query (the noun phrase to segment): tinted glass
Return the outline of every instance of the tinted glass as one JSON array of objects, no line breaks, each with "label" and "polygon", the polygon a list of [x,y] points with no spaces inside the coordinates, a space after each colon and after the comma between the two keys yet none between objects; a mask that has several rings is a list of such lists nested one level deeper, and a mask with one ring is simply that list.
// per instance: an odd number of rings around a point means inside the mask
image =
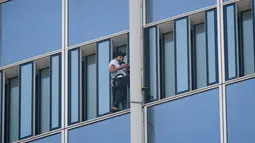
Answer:
[{"label": "tinted glass", "polygon": [[68,90],[69,96],[69,123],[73,123],[78,122],[80,121],[79,108],[80,91],[80,79],[79,81],[80,75],[80,49],[74,49],[76,50],[69,51],[69,86]]},{"label": "tinted glass", "polygon": [[[146,0],[146,13],[147,23],[153,22],[177,15],[195,10],[209,6],[216,4],[216,0],[194,0],[191,2],[188,0],[183,0],[173,1],[175,2],[168,0]],[[187,3],[189,4],[186,4]]]},{"label": "tinted glass", "polygon": [[110,89],[109,66],[110,56],[110,42],[108,39],[107,41],[101,42],[97,44],[97,57],[98,63],[97,61],[98,71],[98,76],[97,74],[98,80],[98,102],[98,114],[100,115],[111,112],[110,111]]},{"label": "tinted glass", "polygon": [[157,29],[158,28],[154,27],[150,29],[149,30],[149,47],[150,55],[149,53],[150,61],[150,87],[149,85],[150,91],[150,100],[154,100],[157,99],[157,94],[158,96],[157,89],[157,56],[158,58],[157,53]]},{"label": "tinted glass", "polygon": [[87,112],[87,119],[89,119],[96,118],[97,114],[97,104],[96,87],[97,87],[96,80],[96,59],[95,55],[92,55],[87,57],[87,63],[86,68],[87,78],[86,80],[87,84],[86,90],[87,88],[87,102],[86,100],[87,107],[85,111]]},{"label": "tinted glass", "polygon": [[200,25],[195,25],[195,55],[196,63],[195,61],[196,69],[195,67],[196,73],[196,88],[199,88],[207,86],[207,69],[206,53],[205,36],[205,29],[204,24],[198,24]]},{"label": "tinted glass", "polygon": [[20,130],[20,138],[25,138],[23,137],[31,136],[33,132],[32,130],[33,128],[33,83],[34,79],[33,72],[34,71],[33,67],[33,63],[27,63],[29,64],[21,65],[20,68],[20,113],[19,117],[20,121],[19,127],[20,126],[19,132]]},{"label": "tinted glass", "polygon": [[251,11],[246,11],[241,13],[242,21],[241,20],[242,26],[242,43],[243,53],[242,58],[243,56],[243,65],[244,75],[248,75],[254,73],[254,68],[255,70],[254,63],[254,52],[253,29],[253,21]]},{"label": "tinted glass", "polygon": [[28,143],[61,143],[61,134],[57,134],[55,135],[54,135],[42,138]]},{"label": "tinted glass", "polygon": [[189,33],[188,22],[188,18],[183,18],[175,21],[175,46],[176,50],[175,53],[176,59],[175,63],[176,69],[175,67],[176,73],[176,92],[178,93],[183,92],[189,90],[189,67],[188,69],[189,61],[189,43],[188,39]]},{"label": "tinted glass", "polygon": [[202,143],[220,143],[220,132],[219,103],[218,96],[219,90],[215,89],[209,91],[197,94],[172,101],[163,104],[148,108],[148,113],[147,117],[148,121],[147,123],[148,135],[148,143]]},{"label": "tinted glass", "polygon": [[206,12],[206,39],[207,45],[206,43],[207,49],[207,56],[208,63],[207,67],[208,73],[208,84],[211,84],[216,82],[218,77],[217,76],[217,40],[217,32],[216,34],[217,28],[217,14],[215,9]]},{"label": "tinted glass", "polygon": [[110,119],[109,119],[99,122],[89,125],[74,129],[70,130],[68,133],[68,143],[85,143],[83,142],[92,143],[129,143],[131,142],[130,137],[130,116],[128,113],[127,115],[123,115]]},{"label": "tinted glass", "polygon": [[49,120],[50,102],[49,103],[50,99],[49,82],[49,69],[45,69],[40,71],[40,102],[41,107],[40,108],[40,133],[43,133],[49,131],[49,125],[50,121]]},{"label": "tinted glass", "polygon": [[19,82],[18,78],[16,78],[9,80],[9,82],[10,102],[9,109],[10,107],[9,126],[9,142],[11,142],[11,143],[18,140],[18,132],[19,114]]},{"label": "tinted glass", "polygon": [[174,40],[173,33],[169,33],[164,35],[164,86],[165,95],[163,96],[168,97],[174,95],[175,95],[175,61],[175,55]]},{"label": "tinted glass", "polygon": [[225,36],[224,40],[225,44],[225,50],[226,58],[225,56],[226,66],[225,64],[226,72],[226,78],[228,79],[235,78],[237,75],[237,71],[236,46],[236,19],[235,6],[236,5],[232,4],[224,7],[224,30]]},{"label": "tinted glass", "polygon": [[68,31],[69,35],[69,45],[73,45],[76,44],[97,38],[108,35],[125,30],[129,29],[129,0],[112,0],[108,1],[96,0],[69,0],[69,11],[68,15],[69,23],[69,27]]},{"label": "tinted glass", "polygon": [[250,143],[255,142],[255,136],[254,138],[255,128],[255,123],[254,125],[255,117],[254,111],[255,105],[255,90],[254,86],[255,82],[255,78],[250,80],[244,81],[237,83],[229,85],[226,88],[227,112],[227,127],[228,139],[228,143],[239,143],[241,142],[246,143]]},{"label": "tinted glass", "polygon": [[60,116],[61,111],[60,107],[61,103],[60,96],[61,98],[61,91],[60,93],[61,87],[61,55],[59,54],[57,55],[51,56],[51,91],[51,111],[51,129],[58,128],[60,125]]},{"label": "tinted glass", "polygon": [[61,0],[12,0],[2,4],[1,5],[1,65],[5,65],[36,56],[56,50],[61,48],[62,38],[61,34],[62,28],[62,5]]}]

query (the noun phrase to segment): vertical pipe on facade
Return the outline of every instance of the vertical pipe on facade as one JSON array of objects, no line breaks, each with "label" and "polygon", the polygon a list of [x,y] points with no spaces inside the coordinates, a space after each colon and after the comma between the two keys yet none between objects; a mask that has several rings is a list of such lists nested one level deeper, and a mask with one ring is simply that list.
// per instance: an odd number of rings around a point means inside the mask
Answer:
[{"label": "vertical pipe on facade", "polygon": [[141,90],[142,86],[142,61],[143,37],[143,1],[141,0],[129,0],[129,18],[130,24],[129,22],[130,28],[130,81],[130,102],[131,108],[130,106],[131,130],[131,143],[142,143],[144,142],[144,138],[143,111],[143,99]]},{"label": "vertical pipe on facade", "polygon": [[223,0],[217,0],[217,25],[218,49],[218,60],[219,82],[220,86],[219,87],[219,97],[220,115],[220,137],[221,143],[227,143],[226,128],[226,109],[225,84],[224,86],[225,78],[225,72],[224,53],[224,41],[223,16]]},{"label": "vertical pipe on facade", "polygon": [[67,59],[68,37],[68,0],[62,0],[62,43],[61,58],[62,62],[61,60],[62,65],[61,68],[62,73],[61,78],[62,78],[61,87],[61,113],[62,111],[61,118],[61,128],[63,128],[65,129],[61,131],[61,142],[63,143],[67,143],[67,133],[66,128],[68,124],[67,122],[68,114],[67,115],[68,109],[68,105],[67,84],[68,83],[67,79],[67,63],[68,63]]}]

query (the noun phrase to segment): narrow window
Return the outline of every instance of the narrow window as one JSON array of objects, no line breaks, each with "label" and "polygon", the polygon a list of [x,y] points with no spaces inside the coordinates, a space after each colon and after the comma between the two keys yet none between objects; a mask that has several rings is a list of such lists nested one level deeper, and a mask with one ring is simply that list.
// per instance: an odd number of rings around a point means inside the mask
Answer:
[{"label": "narrow window", "polygon": [[218,82],[218,73],[217,69],[218,64],[217,63],[218,59],[217,50],[217,32],[216,34],[217,28],[217,14],[215,9],[214,9],[206,12],[206,39],[207,57],[207,75],[207,84],[209,85]]},{"label": "narrow window", "polygon": [[11,143],[18,140],[18,133],[19,125],[18,127],[19,115],[19,83],[18,76],[17,78],[9,79],[9,85],[8,83],[9,89],[9,93],[7,98],[9,101],[9,107],[8,105],[9,113],[7,110],[8,116],[8,120],[5,122],[7,122],[9,127],[8,130],[8,137],[9,143]]},{"label": "narrow window", "polygon": [[98,88],[97,86],[98,104],[98,114],[99,116],[102,115],[109,113],[110,113],[111,103],[110,105],[111,100],[110,95],[111,95],[110,84],[109,68],[110,56],[110,40],[108,40],[101,42],[97,43],[97,80]]},{"label": "narrow window", "polygon": [[19,138],[22,139],[33,135],[33,92],[34,80],[34,76],[33,72],[34,70],[33,66],[33,62],[31,62],[21,65],[20,66],[20,88],[19,92],[20,90],[19,96],[20,94],[20,103],[19,108],[20,112],[19,119]]},{"label": "narrow window", "polygon": [[72,50],[67,54],[69,54],[68,59],[69,57],[68,66],[68,72],[69,70],[68,77],[68,98],[69,96],[68,105],[69,124],[71,124],[76,123],[80,121],[80,49],[78,48],[73,50]]},{"label": "narrow window", "polygon": [[163,37],[163,70],[164,80],[163,78],[164,84],[161,85],[164,86],[164,91],[163,96],[165,97],[169,97],[175,95],[175,84],[176,86],[175,79],[175,52],[174,41],[173,32],[162,35],[164,36]]},{"label": "narrow window", "polygon": [[83,67],[83,71],[84,79],[83,77],[84,87],[84,111],[85,119],[83,120],[87,120],[92,119],[97,117],[97,102],[96,89],[97,85],[96,80],[96,56],[94,55],[90,55],[85,57],[84,58]]},{"label": "narrow window", "polygon": [[61,71],[61,56],[60,54],[56,54],[56,55],[51,56],[50,61],[50,130],[60,128],[61,124]]},{"label": "narrow window", "polygon": [[206,53],[205,36],[205,29],[204,24],[199,24],[194,26],[195,50],[195,72],[196,70],[195,78],[196,82],[195,83],[195,87],[196,89],[207,86],[207,68]]},{"label": "narrow window", "polygon": [[225,66],[226,76],[226,80],[235,78],[238,76],[237,69],[237,55],[236,36],[236,9],[235,4],[229,4],[231,5],[224,6],[224,34],[225,54]]},{"label": "narrow window", "polygon": [[157,27],[153,27],[146,30],[145,31],[145,40],[146,42],[144,48],[144,55],[145,61],[144,65],[145,73],[145,86],[148,87],[148,91],[146,91],[146,95],[145,100],[147,102],[152,101],[157,99],[158,95],[158,68],[157,61],[158,55],[157,57],[158,51],[158,36]]},{"label": "narrow window", "polygon": [[241,36],[242,46],[241,44],[242,54],[242,74],[244,75],[248,75],[254,73],[254,68],[255,70],[254,63],[254,53],[253,28],[252,15],[250,9],[249,11],[241,12],[241,28],[242,32]]},{"label": "narrow window", "polygon": [[50,121],[49,112],[50,108],[49,101],[50,97],[49,84],[49,68],[47,68],[39,71],[39,78],[40,78],[39,82],[40,88],[39,86],[40,109],[40,133],[43,133],[49,131],[49,125]]},{"label": "narrow window", "polygon": [[189,24],[188,19],[186,16],[185,18],[179,19],[175,21],[175,45],[175,69],[176,74],[175,78],[176,82],[176,93],[180,93],[188,91],[190,89],[189,84],[190,79],[189,76],[189,37],[188,39],[189,33]]}]

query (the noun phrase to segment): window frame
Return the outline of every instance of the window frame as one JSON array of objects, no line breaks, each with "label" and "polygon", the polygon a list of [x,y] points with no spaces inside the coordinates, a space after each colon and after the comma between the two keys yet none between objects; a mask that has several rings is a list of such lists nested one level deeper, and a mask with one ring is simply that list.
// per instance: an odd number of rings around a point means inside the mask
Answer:
[{"label": "window frame", "polygon": [[[232,4],[224,5],[223,10],[223,19],[224,35],[224,44],[225,60],[225,80],[229,80],[237,78],[239,76],[238,71],[238,62],[237,58],[238,56],[237,49],[238,51],[237,44],[237,18],[236,7],[236,3],[230,3]],[[235,33],[234,37],[235,51],[235,76],[230,78],[229,75],[229,71],[228,67],[229,63],[228,56],[229,58],[228,54],[229,56],[228,49],[228,43],[227,36],[228,38],[227,24],[228,26],[227,17],[227,8],[231,6],[233,6],[234,20],[235,21],[234,24],[234,35]]]},{"label": "window frame", "polygon": [[[50,117],[49,115],[50,119],[50,131],[55,130],[61,128],[61,114],[62,116],[61,109],[62,105],[61,101],[62,97],[61,99],[62,92],[61,91],[62,82],[62,78],[61,80],[62,76],[61,74],[62,72],[62,66],[61,64],[62,60],[61,53],[56,53],[58,54],[51,55],[50,58],[50,63],[49,76],[50,74],[49,78],[50,78],[49,84],[50,88],[49,87],[50,91],[50,102],[49,100],[50,104]],[[58,98],[59,102],[58,109],[59,109],[58,116],[59,120],[58,118],[58,126],[53,128],[52,125],[52,97],[53,99],[52,90],[53,87],[51,86],[53,85],[52,82],[52,76],[53,70],[52,72],[53,59],[54,57],[58,57],[59,63],[58,61],[59,67],[58,65],[59,70],[58,74],[59,82],[58,80],[59,86],[58,90],[59,92]],[[67,104],[66,106],[68,106]]]},{"label": "window frame", "polygon": [[[190,38],[189,40],[190,32],[190,23],[189,18],[190,17],[187,16],[174,20],[174,39],[175,55],[175,93],[177,94],[181,94],[187,92],[191,90],[190,83],[191,85],[190,81],[191,83],[190,72],[191,72],[190,69],[190,53],[189,55],[190,51]],[[176,22],[180,20],[182,20],[185,19],[187,20],[186,24],[187,23],[187,51],[187,72],[188,70],[187,75],[187,80],[188,84],[187,85],[188,89],[178,92],[177,81],[178,80],[177,77],[177,50],[176,43],[177,45],[176,39],[177,41],[176,36]]]},{"label": "window frame", "polygon": [[[30,61],[32,62],[29,62],[19,65],[19,82],[18,80],[19,84],[19,120],[18,118],[19,122],[18,137],[19,141],[20,140],[31,137],[34,135],[34,111],[33,113],[34,109],[34,97],[35,99],[34,94],[34,83],[35,85],[34,80],[34,61]],[[21,126],[20,128],[21,122],[21,90],[22,86],[21,84],[22,66],[24,66],[28,65],[31,64],[32,68],[31,66],[32,74],[32,85],[30,86],[32,86],[31,90],[32,88],[31,94],[32,92],[31,99],[32,103],[31,104],[31,133],[32,134],[21,137]]]},{"label": "window frame", "polygon": [[[218,64],[218,41],[217,26],[218,28],[217,21],[217,9],[213,8],[215,9],[212,9],[205,11],[205,36],[206,52],[207,70],[207,86],[208,86],[218,83],[219,81]],[[208,18],[207,13],[211,12],[213,11],[214,13],[214,23],[215,41],[214,40],[215,44],[215,75],[216,77],[215,82],[210,83],[209,78],[209,58],[208,54],[209,56],[208,50],[209,46],[208,48],[208,28],[207,24]]]},{"label": "window frame", "polygon": [[[146,103],[153,102],[159,100],[160,95],[159,97],[158,93],[159,95],[159,76],[158,78],[159,72],[160,72],[158,68],[159,68],[158,62],[159,60],[158,55],[160,51],[159,50],[159,42],[158,26],[156,25],[149,27],[145,29],[144,30],[144,42],[143,53],[143,57],[148,57],[143,60],[149,62],[149,63],[144,62],[143,68],[144,68],[143,72],[144,76],[144,84],[148,89],[149,90],[145,90],[144,102]],[[156,89],[155,93],[157,94],[155,99],[151,100],[150,99],[151,95],[150,88],[151,81],[150,72],[150,63],[151,59],[150,54],[151,50],[150,52],[150,30],[152,29],[155,28],[155,44],[156,48],[155,59],[156,59],[155,63],[156,69],[155,68],[156,72],[155,71],[156,77],[155,83],[156,85]]]},{"label": "window frame", "polygon": [[81,81],[80,78],[80,68],[81,70],[80,65],[81,65],[80,62],[81,61],[80,56],[80,47],[76,48],[75,48],[68,51],[68,106],[67,104],[68,108],[68,125],[70,125],[75,124],[80,122],[80,116],[81,118],[80,111],[80,102],[79,100],[78,103],[78,121],[72,122],[71,119],[71,105],[72,107],[71,102],[71,70],[72,72],[71,67],[71,54],[72,52],[77,50],[78,52],[79,57],[78,60],[78,73],[79,71],[78,78],[78,99],[80,100],[80,84],[81,86],[80,81]]},{"label": "window frame", "polygon": [[110,84],[111,79],[110,74],[109,72],[109,112],[103,113],[105,114],[100,114],[99,111],[100,106],[99,103],[99,45],[100,43],[109,42],[109,59],[108,63],[112,60],[111,57],[112,47],[112,43],[111,39],[105,39],[107,40],[100,41],[96,43],[96,77],[97,87],[96,91],[97,99],[97,117],[99,117],[112,113],[111,109],[112,103],[111,105],[112,97],[112,90]]}]

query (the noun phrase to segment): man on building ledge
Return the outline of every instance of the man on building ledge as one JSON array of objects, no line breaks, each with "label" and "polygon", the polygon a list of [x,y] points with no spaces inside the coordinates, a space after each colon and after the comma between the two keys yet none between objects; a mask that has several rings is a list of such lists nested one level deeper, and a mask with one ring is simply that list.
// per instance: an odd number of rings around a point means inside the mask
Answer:
[{"label": "man on building ledge", "polygon": [[111,83],[113,91],[113,101],[112,112],[115,112],[120,110],[120,105],[122,106],[122,110],[123,109],[127,108],[127,88],[129,84],[129,64],[124,63],[123,60],[126,55],[125,53],[119,52],[115,52],[114,55],[115,58],[112,60],[111,61],[109,65],[109,71],[111,75]]}]

